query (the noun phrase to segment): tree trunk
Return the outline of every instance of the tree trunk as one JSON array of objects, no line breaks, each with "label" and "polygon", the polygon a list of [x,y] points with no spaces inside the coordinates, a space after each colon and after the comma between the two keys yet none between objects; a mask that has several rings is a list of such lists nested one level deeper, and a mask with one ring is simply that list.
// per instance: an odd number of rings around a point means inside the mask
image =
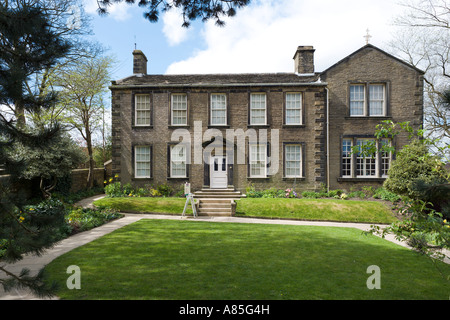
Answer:
[{"label": "tree trunk", "polygon": [[87,186],[86,186],[88,190],[92,188],[94,184],[94,174],[95,162],[93,156],[93,150],[91,138],[91,132],[86,127],[86,140],[88,152],[89,160],[89,168],[87,180]]}]

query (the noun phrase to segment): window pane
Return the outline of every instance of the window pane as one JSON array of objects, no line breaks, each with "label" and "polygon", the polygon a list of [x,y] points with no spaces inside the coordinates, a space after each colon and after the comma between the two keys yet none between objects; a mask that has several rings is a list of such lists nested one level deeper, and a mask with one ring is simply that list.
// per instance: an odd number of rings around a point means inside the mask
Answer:
[{"label": "window pane", "polygon": [[286,94],[286,124],[301,124],[301,94],[299,93],[290,93]]},{"label": "window pane", "polygon": [[[376,154],[368,155],[364,156],[362,152],[357,153],[356,162],[356,175],[359,176],[376,176]],[[362,150],[362,146],[366,145],[370,143],[374,143],[374,139],[360,139],[356,141],[359,150]]]},{"label": "window pane", "polygon": [[256,125],[259,124],[265,125],[266,123],[266,98],[265,94],[251,94],[250,117],[250,124]]},{"label": "window pane", "polygon": [[344,139],[343,141],[342,148],[342,176],[345,177],[350,177],[352,176],[351,163],[352,140],[348,139]]},{"label": "window pane", "polygon": [[138,125],[150,125],[150,96],[148,95],[135,95],[135,99],[136,119],[135,124]]},{"label": "window pane", "polygon": [[350,86],[350,115],[353,116],[363,116],[364,114],[364,99],[365,95],[364,90],[364,85],[354,85]]},{"label": "window pane", "polygon": [[373,115],[375,116],[380,115],[384,115],[385,95],[385,86],[383,85],[370,85],[369,88],[369,115]]},{"label": "window pane", "polygon": [[226,125],[226,95],[222,94],[214,94],[212,95],[211,96],[211,124],[218,125]]},{"label": "window pane", "polygon": [[253,145],[251,146],[250,147],[250,151],[249,155],[250,157],[249,161],[250,169],[250,176],[253,177],[266,177],[266,168],[267,146],[265,145]]},{"label": "window pane", "polygon": [[178,146],[173,146],[171,149],[171,163],[170,167],[171,167],[170,173],[171,177],[186,177],[186,148],[185,146],[177,145]]},{"label": "window pane", "polygon": [[[388,152],[381,151],[381,173],[382,177],[387,177],[388,175],[388,171],[390,167],[391,154],[392,153]],[[386,139],[383,139],[381,142],[381,146],[390,146],[390,141]]]},{"label": "window pane", "polygon": [[150,166],[151,162],[150,147],[146,146],[142,146],[144,147],[135,147],[135,176],[138,177],[150,177]]},{"label": "window pane", "polygon": [[286,156],[285,162],[286,174],[285,172],[286,177],[301,177],[301,146],[299,145],[286,145],[285,148],[285,158]]},{"label": "window pane", "polygon": [[171,108],[172,112],[172,124],[175,125],[186,125],[187,123],[187,97],[186,95],[182,95],[176,94],[178,95],[172,95],[172,104]]}]

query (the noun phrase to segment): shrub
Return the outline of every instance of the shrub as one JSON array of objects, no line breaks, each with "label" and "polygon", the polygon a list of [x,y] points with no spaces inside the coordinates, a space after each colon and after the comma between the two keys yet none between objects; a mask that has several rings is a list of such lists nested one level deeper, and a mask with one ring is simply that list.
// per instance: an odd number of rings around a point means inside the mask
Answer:
[{"label": "shrub", "polygon": [[320,193],[319,193],[312,191],[303,191],[301,194],[303,198],[321,198]]},{"label": "shrub", "polygon": [[380,199],[392,202],[396,202],[400,200],[402,198],[396,194],[389,191],[382,187],[376,189],[374,194],[373,197],[373,198],[378,199]]},{"label": "shrub", "polygon": [[163,184],[157,186],[157,191],[163,196],[168,197],[170,196],[172,192],[172,188],[169,185]]},{"label": "shrub", "polygon": [[105,194],[109,197],[119,197],[123,196],[123,194],[122,187],[120,182],[115,182],[105,186]]},{"label": "shrub", "polygon": [[384,184],[384,187],[389,191],[401,195],[407,196],[413,199],[420,199],[420,193],[413,187],[418,181],[422,181],[424,183],[442,183],[446,182],[445,175],[445,170],[441,165],[441,163],[438,158],[430,154],[426,145],[421,140],[415,139],[408,145],[403,147],[397,154],[396,159],[392,162],[392,166],[389,170],[389,175]]},{"label": "shrub", "polygon": [[109,221],[117,218],[121,216],[121,214],[114,210],[106,207],[101,207],[94,209],[83,208],[73,207],[66,216],[66,220],[67,224],[72,228],[72,232],[79,232],[88,230],[101,225]]}]

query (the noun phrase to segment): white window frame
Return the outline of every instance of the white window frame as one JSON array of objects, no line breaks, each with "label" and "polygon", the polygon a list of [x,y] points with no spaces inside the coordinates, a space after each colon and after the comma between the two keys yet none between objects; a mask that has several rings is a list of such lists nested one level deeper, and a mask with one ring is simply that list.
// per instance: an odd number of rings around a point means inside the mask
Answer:
[{"label": "white window frame", "polygon": [[[135,161],[134,165],[135,171],[135,178],[150,178],[151,176],[151,147],[149,146],[135,146],[134,149],[134,157]],[[138,174],[139,170],[148,170],[148,175],[140,175]],[[147,149],[148,153],[148,155],[146,151],[145,153],[139,152],[142,149]],[[141,165],[146,165],[147,163],[147,166],[143,168],[142,169]],[[142,156],[147,156],[146,158],[142,159],[141,155]]]},{"label": "white window frame", "polygon": [[[267,125],[267,95],[264,93],[251,93],[250,96],[250,106],[249,115],[250,119],[249,124],[252,125]],[[254,113],[256,112],[263,112],[264,116],[264,122],[255,122]],[[264,99],[256,101],[256,97],[264,97]],[[261,106],[264,105],[263,107]]]},{"label": "white window frame", "polygon": [[[249,144],[249,177],[254,178],[267,178],[267,144]],[[255,168],[263,172],[258,174],[253,174],[253,170],[251,170]],[[257,167],[254,166],[257,165]]]},{"label": "white window frame", "polygon": [[[174,126],[186,126],[187,124],[188,112],[187,99],[187,95],[185,94],[171,94],[171,125]],[[174,123],[174,111],[181,112],[185,111],[184,112],[184,116],[177,116],[176,118],[184,119],[184,123]],[[178,97],[184,97],[184,101],[175,101],[175,96],[178,100]],[[184,108],[179,108],[179,105],[184,105]]]},{"label": "white window frame", "polygon": [[[351,117],[383,117],[387,115],[387,83],[352,83],[349,87],[349,112]],[[357,87],[362,88],[363,97],[355,98],[352,93],[352,89]],[[373,105],[378,103],[382,103],[381,113],[374,113]],[[382,97],[374,97],[375,87],[382,87]],[[355,109],[354,104],[362,104],[362,113],[355,113]]]},{"label": "white window frame", "polygon": [[[210,99],[210,124],[214,126],[228,125],[227,124],[227,98],[226,94],[216,93],[212,93]],[[220,123],[214,121],[218,118],[223,118],[224,122]],[[218,117],[215,117],[215,113],[223,113],[223,117],[222,116]],[[218,102],[219,97],[224,100]]]},{"label": "white window frame", "polygon": [[[366,114],[366,94],[365,85],[363,84],[351,84],[349,89],[349,93],[350,97],[349,96],[350,112],[350,116],[365,116]],[[352,97],[352,88],[356,88],[357,87],[362,88],[362,91],[363,95],[362,100],[359,96],[358,98]],[[362,104],[362,113],[355,113],[355,108],[351,105],[355,103]]]},{"label": "white window frame", "polygon": [[[385,152],[381,150],[380,150],[381,164],[380,173],[381,177],[385,178],[389,177],[387,173],[391,165],[392,159],[392,154],[389,150],[389,152]],[[386,145],[391,146],[391,140],[387,139],[382,139],[380,143],[380,149],[386,144]]]},{"label": "white window frame", "polygon": [[[135,97],[135,126],[150,126],[151,124],[151,110],[150,95],[148,94],[136,94]],[[141,121],[139,120],[147,120],[142,123],[138,123]],[[141,114],[142,116],[142,113],[147,115],[143,117],[139,115]],[[145,101],[142,101],[142,100],[145,96]]]},{"label": "white window frame", "polygon": [[[298,92],[288,92],[285,96],[285,124],[288,125],[301,125],[303,120],[302,117],[302,93]],[[289,115],[289,111],[297,113],[298,111],[298,122],[294,122],[290,119]],[[294,118],[297,118],[297,115],[295,115]],[[293,100],[290,99],[292,96]]]},{"label": "white window frame", "polygon": [[[302,162],[302,145],[300,144],[285,144],[284,147],[285,148],[284,153],[285,157],[284,161],[285,167],[284,165],[285,171],[285,177],[288,178],[299,178],[303,177]],[[290,169],[293,170],[297,170],[298,168],[298,174],[288,174],[288,173]],[[294,148],[292,147],[298,148],[298,154],[297,151],[292,152],[287,149],[289,149]],[[292,159],[292,154],[294,157],[294,159]]]},{"label": "white window frame", "polygon": [[[352,155],[353,139],[343,139],[342,144],[341,154],[342,170],[342,177],[346,177],[347,178],[352,177],[353,171],[352,159]],[[349,174],[343,174],[348,171],[349,171]],[[345,162],[343,161],[346,160]]]},{"label": "white window frame", "polygon": [[[175,178],[187,178],[187,147],[184,145],[177,144],[179,145],[174,145],[170,147],[170,177]],[[175,169],[173,164],[181,164],[181,166],[184,162],[184,174],[174,174],[173,170]],[[183,150],[184,158],[181,158],[175,157],[175,152],[180,149],[181,149]]]},{"label": "white window frame", "polygon": [[[371,157],[370,156],[366,157],[358,152],[356,155],[356,178],[378,178],[378,156],[379,152],[375,152],[375,156]],[[356,146],[364,145],[371,142],[376,142],[376,139],[363,138],[365,139],[356,139]],[[358,165],[361,167],[358,169]],[[372,172],[373,170],[373,174],[369,174]],[[366,173],[371,172],[368,174]]]},{"label": "white window frame", "polygon": [[[373,83],[374,84],[369,84],[369,116],[375,117],[380,116],[385,116],[386,114],[386,85],[381,83],[377,84]],[[375,87],[381,87],[382,89],[382,99],[376,98],[375,99],[372,95]],[[380,103],[380,101],[382,105],[381,110],[381,114],[376,114],[371,111],[373,111],[373,107],[372,106],[376,103]]]}]

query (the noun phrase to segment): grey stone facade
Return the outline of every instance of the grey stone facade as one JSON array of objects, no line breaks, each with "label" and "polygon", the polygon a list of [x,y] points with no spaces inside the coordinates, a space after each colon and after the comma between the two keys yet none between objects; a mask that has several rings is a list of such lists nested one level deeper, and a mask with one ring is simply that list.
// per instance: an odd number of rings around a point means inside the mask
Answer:
[{"label": "grey stone facade", "polygon": [[[133,76],[111,83],[112,101],[113,174],[118,174],[122,183],[131,183],[138,186],[168,184],[177,190],[186,182],[190,182],[193,191],[211,187],[218,164],[209,160],[221,150],[227,159],[223,167],[226,172],[227,186],[242,191],[251,184],[260,189],[295,187],[296,191],[317,190],[328,184],[330,188],[348,189],[353,186],[378,185],[385,179],[377,175],[365,178],[357,177],[342,177],[342,139],[373,136],[376,124],[385,119],[396,121],[409,121],[416,126],[422,125],[423,107],[423,72],[404,63],[371,45],[367,45],[322,73],[314,72],[314,49],[308,46],[299,47],[294,57],[294,73],[252,74],[166,75],[147,75],[147,57],[138,50],[134,52]],[[381,84],[376,88],[384,88],[386,113],[378,117],[367,116],[355,117],[349,114],[349,88],[352,83],[368,85],[372,83]],[[188,138],[186,164],[181,178],[174,174],[175,160],[171,160],[172,148],[183,139],[177,136],[182,133]],[[250,158],[257,159],[249,150],[262,150],[254,147],[249,136],[252,132],[258,134],[267,133],[267,150],[263,164],[249,164]],[[218,114],[222,116],[220,125],[213,123],[212,102],[218,96],[225,101],[225,110]],[[181,97],[183,109],[181,115],[182,125],[173,122],[179,114],[173,101]],[[252,171],[259,165],[266,167],[266,173],[261,177],[253,177],[251,173],[264,171]],[[258,107],[251,102],[256,97],[264,99],[262,112],[255,111]],[[226,136],[230,133],[248,133],[243,144],[239,144],[237,136]],[[298,104],[287,102],[300,97],[301,109],[290,110]],[[393,142],[397,148],[405,143],[404,137],[398,137]],[[265,112],[264,121],[255,125],[252,121],[258,122],[256,114],[260,115]],[[143,158],[135,153],[144,150],[145,154],[143,164],[137,163]],[[146,169],[144,177],[138,177],[140,165]],[[219,133],[225,140],[213,139],[214,133]],[[141,98],[146,111],[140,114]]]}]

